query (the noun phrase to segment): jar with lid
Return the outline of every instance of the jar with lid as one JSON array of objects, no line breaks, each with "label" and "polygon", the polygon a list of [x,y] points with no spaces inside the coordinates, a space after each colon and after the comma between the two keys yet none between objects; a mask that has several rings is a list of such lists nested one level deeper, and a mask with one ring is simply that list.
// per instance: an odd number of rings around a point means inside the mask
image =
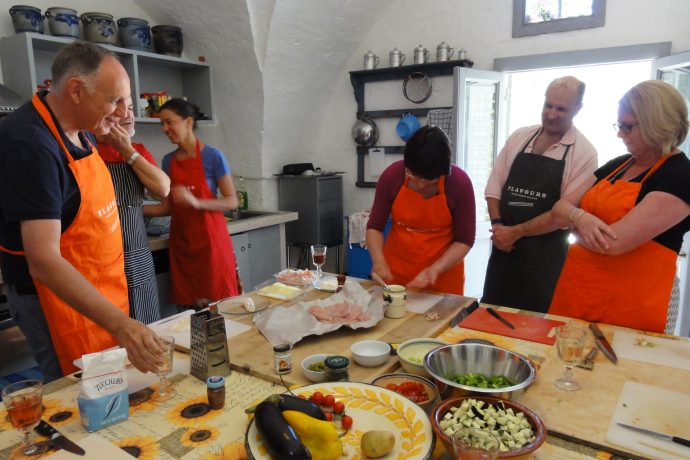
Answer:
[{"label": "jar with lid", "polygon": [[429,58],[430,54],[429,50],[426,48],[421,44],[418,46],[420,47],[414,48],[414,64],[422,64],[427,62]]},{"label": "jar with lid", "polygon": [[374,54],[370,49],[363,57],[364,59],[364,69],[367,70],[371,70],[377,67],[377,66],[379,62],[379,57]]},{"label": "jar with lid", "polygon": [[349,381],[349,376],[348,369],[349,363],[349,359],[343,356],[330,356],[325,359],[324,366],[325,376],[327,381]]},{"label": "jar with lid", "polygon": [[209,407],[214,410],[221,409],[224,407],[225,399],[225,381],[223,376],[212,376],[207,379],[207,395]]},{"label": "jar with lid", "polygon": [[389,63],[390,67],[395,67],[402,66],[405,61],[406,55],[395,47],[389,54]]},{"label": "jar with lid", "polygon": [[277,374],[285,374],[291,372],[292,367],[291,348],[290,344],[280,344],[273,347],[274,353],[274,372]]},{"label": "jar with lid", "polygon": [[455,50],[443,40],[442,43],[437,46],[437,62],[442,62],[450,60]]}]

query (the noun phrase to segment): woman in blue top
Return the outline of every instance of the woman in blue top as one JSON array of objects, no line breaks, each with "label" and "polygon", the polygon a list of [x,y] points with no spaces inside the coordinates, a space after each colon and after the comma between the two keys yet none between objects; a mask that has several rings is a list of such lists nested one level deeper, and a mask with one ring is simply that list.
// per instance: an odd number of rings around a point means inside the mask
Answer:
[{"label": "woman in blue top", "polygon": [[172,215],[169,245],[171,284],[170,301],[179,305],[194,305],[201,299],[217,300],[239,294],[234,251],[223,212],[237,208],[238,200],[229,167],[221,151],[200,141],[195,135],[199,111],[196,106],[182,99],[172,99],[163,105],[159,112],[162,128],[172,143],[178,146],[176,150],[166,155],[163,160],[163,170],[170,176],[172,194],[159,205],[154,205],[153,215]]}]

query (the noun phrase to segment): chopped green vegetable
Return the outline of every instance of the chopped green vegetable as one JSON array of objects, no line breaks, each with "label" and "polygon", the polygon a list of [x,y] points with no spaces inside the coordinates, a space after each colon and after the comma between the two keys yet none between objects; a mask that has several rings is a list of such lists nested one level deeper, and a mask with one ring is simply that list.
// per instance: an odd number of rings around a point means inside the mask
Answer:
[{"label": "chopped green vegetable", "polygon": [[307,369],[316,372],[324,372],[325,370],[325,362],[323,361],[317,361],[307,366]]},{"label": "chopped green vegetable", "polygon": [[503,388],[515,385],[516,384],[506,377],[501,375],[493,376],[489,378],[485,375],[480,373],[471,373],[471,372],[464,375],[457,376],[451,379],[455,382],[464,385],[479,388]]}]

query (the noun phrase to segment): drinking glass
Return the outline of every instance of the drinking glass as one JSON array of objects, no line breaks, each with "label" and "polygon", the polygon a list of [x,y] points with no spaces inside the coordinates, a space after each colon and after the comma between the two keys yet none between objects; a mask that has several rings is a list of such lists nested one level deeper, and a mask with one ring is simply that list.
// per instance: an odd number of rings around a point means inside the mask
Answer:
[{"label": "drinking glass", "polygon": [[312,263],[316,266],[317,270],[316,276],[317,280],[320,280],[322,272],[321,267],[325,264],[327,247],[328,246],[316,244],[311,246]]},{"label": "drinking glass", "polygon": [[497,437],[493,434],[487,431],[473,428],[461,428],[451,436],[455,455],[454,460],[497,460],[500,447],[500,443]]},{"label": "drinking glass", "polygon": [[156,372],[159,378],[159,387],[157,392],[151,397],[158,401],[165,401],[175,396],[176,392],[166,377],[172,370],[175,340],[173,336],[158,336],[159,342],[164,351],[163,356],[164,362],[158,369]]},{"label": "drinking glass", "polygon": [[14,427],[22,431],[24,435],[22,453],[26,456],[31,456],[38,455],[47,451],[49,447],[47,443],[32,443],[30,439],[31,430],[37,426],[40,420],[43,409],[42,404],[42,383],[37,380],[26,380],[14,383],[3,388],[2,393],[2,398],[9,417],[11,422]]},{"label": "drinking glass", "polygon": [[556,342],[557,352],[560,360],[565,364],[566,370],[563,376],[555,381],[555,385],[561,389],[571,391],[579,390],[581,386],[573,377],[572,372],[572,368],[578,364],[583,358],[583,350],[585,346],[587,331],[584,327],[573,324],[567,324],[556,328]]}]

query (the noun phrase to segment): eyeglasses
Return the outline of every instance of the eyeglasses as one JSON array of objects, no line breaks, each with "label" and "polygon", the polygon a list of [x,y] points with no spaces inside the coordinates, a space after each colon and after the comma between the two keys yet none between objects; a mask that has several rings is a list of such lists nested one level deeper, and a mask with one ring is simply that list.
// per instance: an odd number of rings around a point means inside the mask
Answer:
[{"label": "eyeglasses", "polygon": [[622,131],[621,132],[626,135],[630,134],[634,127],[639,125],[638,124],[640,123],[613,123],[613,127],[616,132]]}]

